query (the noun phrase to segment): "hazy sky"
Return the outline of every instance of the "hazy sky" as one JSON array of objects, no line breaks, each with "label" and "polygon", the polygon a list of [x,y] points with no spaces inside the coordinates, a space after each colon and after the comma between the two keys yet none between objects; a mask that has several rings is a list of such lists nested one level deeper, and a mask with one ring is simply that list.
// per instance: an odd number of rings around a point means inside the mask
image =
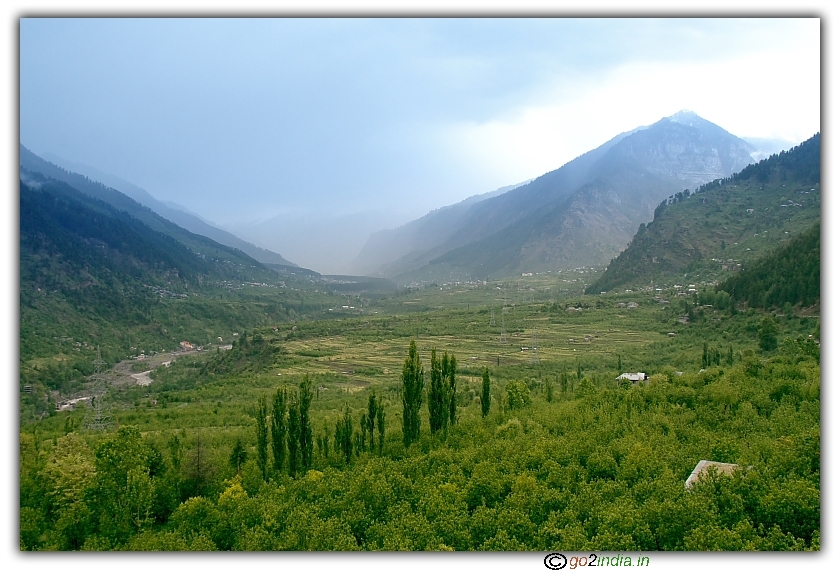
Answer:
[{"label": "hazy sky", "polygon": [[[171,200],[301,264],[324,271],[336,271],[362,247],[367,232],[398,225],[438,207],[544,174],[622,132],[688,108],[739,136],[805,139],[820,129],[820,19],[374,19],[24,19],[20,21],[20,139],[31,150],[96,167],[141,186],[160,199]],[[315,218],[345,216],[325,228]],[[298,240],[298,236],[317,233],[320,239]]]},{"label": "hazy sky", "polygon": [[475,194],[533,177],[553,169],[621,132],[688,108],[737,135],[804,139],[820,129],[819,19],[689,20],[623,19],[22,19],[20,23],[20,141],[37,153],[48,152],[119,175],[161,198],[173,200],[216,222],[262,218],[282,212],[378,210],[412,216]]}]

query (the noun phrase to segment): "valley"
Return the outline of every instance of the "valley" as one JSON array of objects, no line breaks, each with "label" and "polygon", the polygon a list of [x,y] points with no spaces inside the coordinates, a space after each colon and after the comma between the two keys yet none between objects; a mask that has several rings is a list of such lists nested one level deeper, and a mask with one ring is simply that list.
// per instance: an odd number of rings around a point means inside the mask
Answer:
[{"label": "valley", "polygon": [[[276,322],[241,331],[230,349],[183,355],[152,371],[149,385],[112,382],[109,395],[117,432],[96,434],[82,431],[85,406],[21,425],[21,541],[26,548],[165,550],[357,550],[524,550],[556,548],[588,550],[635,549],[818,549],[818,525],[819,371],[819,318],[795,312],[773,317],[779,349],[762,349],[763,312],[699,304],[697,295],[679,289],[580,296],[585,279],[568,292],[568,276],[527,276],[508,281],[429,287],[399,298],[338,301],[365,313],[332,318]],[[431,348],[456,356],[456,422],[443,432],[430,433],[427,397],[421,404],[419,441],[403,446],[403,375],[407,346],[413,339],[428,375]],[[290,471],[291,444],[278,471],[270,443],[265,465],[260,458],[260,401],[274,402],[283,389],[295,407],[305,388],[312,391],[307,415],[313,446],[311,463]],[[62,472],[72,448],[77,466],[89,465],[97,473],[82,488],[116,484],[130,492],[123,500],[102,491],[40,506],[40,484],[59,490],[73,483]],[[751,466],[733,475],[706,477],[688,494],[682,484],[701,458]],[[383,408],[382,443],[366,437],[365,417],[371,400]],[[79,527],[51,527],[50,518],[87,505]],[[647,373],[647,385],[623,386],[616,377],[626,371]],[[481,417],[482,373],[490,376],[490,413]],[[349,417],[352,446],[347,456],[339,444],[342,424]],[[140,461],[153,467],[123,481],[119,473]],[[113,449],[120,462],[109,468],[100,450]],[[719,493],[732,493],[745,503],[720,503]],[[105,526],[92,517],[102,510],[112,522]],[[238,469],[233,457],[245,457]]]},{"label": "valley", "polygon": [[[586,180],[580,164],[552,176],[580,181],[582,186],[551,187],[551,175],[455,209],[461,220],[477,205],[496,213],[550,187],[558,196],[511,218],[506,230],[488,235],[488,226],[458,230],[471,238],[444,252],[421,254],[390,278],[322,274],[282,263],[261,263],[244,252],[182,228],[105,185],[53,170],[22,151],[21,171],[20,544],[24,550],[581,550],[820,550],[820,141],[818,135],[793,149],[685,191],[637,166]],[[611,152],[645,149],[636,136],[650,129],[621,136],[582,163],[591,166]],[[659,126],[669,133],[682,133],[693,119],[682,115]],[[702,460],[728,466],[685,483]],[[90,430],[90,412],[104,406],[112,423]],[[652,217],[617,219],[624,200]],[[93,361],[102,355],[106,393],[98,393]],[[616,245],[636,232],[626,249]]]}]

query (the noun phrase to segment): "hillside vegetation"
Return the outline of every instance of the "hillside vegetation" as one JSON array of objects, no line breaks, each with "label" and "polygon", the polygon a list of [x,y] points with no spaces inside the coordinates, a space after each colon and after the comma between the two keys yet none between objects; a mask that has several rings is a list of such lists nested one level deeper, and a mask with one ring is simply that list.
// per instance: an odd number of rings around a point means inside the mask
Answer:
[{"label": "hillside vegetation", "polygon": [[[27,549],[232,550],[654,550],[817,549],[820,543],[819,394],[818,346],[805,338],[816,326],[812,318],[774,318],[779,347],[765,352],[761,347],[762,313],[696,305],[690,322],[680,323],[684,308],[676,295],[664,311],[658,302],[633,294],[593,299],[568,297],[562,302],[523,303],[497,311],[492,326],[487,305],[476,302],[489,293],[492,306],[499,291],[491,286],[420,292],[431,306],[461,291],[473,307],[260,327],[234,341],[232,350],[179,360],[152,373],[152,385],[116,388],[111,395],[119,432],[96,435],[79,429],[84,409],[58,414],[21,429],[21,546]],[[402,442],[402,371],[410,339],[416,338],[421,364],[428,372],[431,347],[457,356],[456,421],[443,431],[430,433],[427,380],[420,408],[420,439],[406,448]],[[274,433],[260,406],[272,406],[280,389],[296,407],[305,389],[313,391],[307,414],[313,452],[310,462],[289,467],[290,442],[278,467]],[[687,492],[683,483],[700,458],[740,464],[733,476],[711,475]],[[383,444],[367,435],[371,399],[383,409]],[[622,370],[644,370],[652,377],[648,386],[619,385],[614,378]],[[490,375],[490,412],[484,418],[481,409],[481,375],[486,366]],[[504,313],[510,343],[499,344],[499,321]],[[532,329],[539,340],[538,362],[531,355]]]},{"label": "hillside vegetation", "polygon": [[820,217],[820,138],[819,133],[797,147],[749,166],[734,176],[704,185],[694,193],[688,192],[673,195],[657,207],[653,221],[640,227],[629,247],[610,263],[603,276],[586,289],[589,294],[631,287],[656,285],[661,286],[723,280],[813,225]]},{"label": "hillside vegetation", "polygon": [[721,283],[716,289],[729,293],[734,300],[745,303],[751,307],[769,309],[795,306],[808,307],[818,303],[820,296],[820,226],[819,222],[789,241],[786,245],[748,266],[745,270]]},{"label": "hillside vegetation", "polygon": [[197,245],[195,250],[170,235],[155,230],[125,211],[84,194],[65,183],[23,171],[20,184],[20,384],[31,388],[22,394],[22,419],[47,412],[52,405],[51,391],[59,390],[68,396],[81,388],[86,376],[91,373],[94,350],[99,347],[106,362],[112,363],[145,350],[147,354],[175,349],[183,339],[202,346],[257,324],[296,318],[297,314],[326,310],[324,299],[306,300],[314,295],[284,290],[295,281],[266,268],[244,254],[200,236],[187,235],[185,242]]}]

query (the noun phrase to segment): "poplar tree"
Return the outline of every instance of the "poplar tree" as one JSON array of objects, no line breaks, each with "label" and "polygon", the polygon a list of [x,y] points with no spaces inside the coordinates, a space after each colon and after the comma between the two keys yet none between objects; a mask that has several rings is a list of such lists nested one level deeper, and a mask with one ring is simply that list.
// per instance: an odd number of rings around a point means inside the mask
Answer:
[{"label": "poplar tree", "polygon": [[[457,364],[454,354],[449,356],[449,363],[446,369],[448,381],[448,394],[449,398],[448,405],[449,424],[454,426],[456,419],[456,372]],[[446,360],[447,354],[444,352],[444,363]]]},{"label": "poplar tree", "polygon": [[368,421],[367,414],[363,411],[360,421],[360,432],[361,433],[357,434],[356,440],[357,456],[359,452],[365,451],[366,447],[366,443],[368,430]]},{"label": "poplar tree", "polygon": [[311,469],[312,465],[313,447],[313,436],[312,425],[310,420],[309,411],[313,395],[311,382],[307,373],[300,385],[299,398],[300,430],[299,434],[300,440],[300,448],[301,468],[305,471]]},{"label": "poplar tree", "polygon": [[264,480],[267,479],[268,471],[268,437],[267,414],[267,405],[265,395],[261,395],[258,399],[257,414],[257,423],[256,427],[257,435],[257,462],[261,473]]},{"label": "poplar tree", "polygon": [[[448,417],[448,405],[446,392],[444,375],[441,366],[441,362],[437,359],[436,350],[434,347],[431,352],[430,383],[428,399],[430,429],[433,434],[446,427],[446,421]],[[448,368],[448,360],[445,355],[444,362]]]},{"label": "poplar tree", "polygon": [[323,433],[318,439],[320,449],[325,459],[329,459],[329,431],[327,426],[325,423]]},{"label": "poplar tree", "polygon": [[385,416],[384,405],[380,396],[377,406],[376,415],[377,423],[378,439],[379,455],[381,456],[383,452],[385,433]]},{"label": "poplar tree", "polygon": [[285,388],[277,388],[272,404],[271,434],[272,438],[273,463],[274,469],[278,473],[282,471],[285,463],[287,426],[286,415],[287,396]]},{"label": "poplar tree", "polygon": [[242,443],[241,439],[237,438],[236,443],[232,451],[229,462],[232,467],[236,469],[238,476],[241,472],[241,467],[247,459],[247,453]]},{"label": "poplar tree", "polygon": [[343,455],[347,464],[351,461],[353,449],[353,436],[352,417],[349,407],[346,403],[343,416],[337,420],[335,431],[335,444],[336,452]]},{"label": "poplar tree", "polygon": [[301,440],[301,427],[300,404],[296,395],[291,395],[289,399],[288,410],[288,463],[289,475],[294,478],[296,476],[300,466],[301,454],[300,444]]},{"label": "poplar tree", "polygon": [[485,366],[482,376],[482,390],[480,398],[481,404],[482,417],[486,417],[490,410],[490,401],[491,397],[490,392],[490,377],[488,368]]},{"label": "poplar tree", "polygon": [[375,447],[374,438],[374,432],[378,409],[376,393],[374,391],[369,395],[368,404],[368,411],[367,411],[365,428],[369,441],[369,450],[373,451]]},{"label": "poplar tree", "polygon": [[419,439],[420,429],[420,407],[422,403],[422,393],[424,385],[424,371],[420,363],[415,341],[411,340],[408,355],[404,363],[402,375],[403,421],[403,441],[406,448]]}]

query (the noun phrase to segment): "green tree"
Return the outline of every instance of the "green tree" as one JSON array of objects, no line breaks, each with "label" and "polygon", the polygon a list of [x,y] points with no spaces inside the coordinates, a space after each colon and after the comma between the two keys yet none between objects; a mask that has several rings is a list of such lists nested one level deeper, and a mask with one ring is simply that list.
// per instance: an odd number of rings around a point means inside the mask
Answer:
[{"label": "green tree", "polygon": [[[448,405],[446,394],[445,381],[441,364],[437,357],[435,348],[432,348],[431,354],[430,381],[428,400],[430,431],[434,434],[446,427],[446,421],[448,417]],[[448,366],[448,359],[444,358],[445,366]]]},{"label": "green tree", "polygon": [[531,404],[530,392],[525,382],[521,380],[511,380],[506,387],[506,408],[509,410],[513,410],[522,408]]},{"label": "green tree", "polygon": [[288,448],[288,463],[289,475],[294,478],[297,474],[300,468],[301,462],[301,440],[302,436],[300,406],[298,396],[294,394],[290,396],[288,406],[288,432],[287,436]]},{"label": "green tree", "polygon": [[271,429],[272,441],[273,463],[274,470],[278,473],[282,472],[285,463],[286,447],[287,425],[286,415],[287,395],[285,388],[277,388],[272,404],[272,410]]},{"label": "green tree", "polygon": [[360,421],[360,431],[357,435],[356,439],[356,443],[357,455],[362,452],[365,451],[366,447],[368,420],[367,414],[363,412]]},{"label": "green tree", "polygon": [[200,429],[196,434],[194,446],[189,452],[189,460],[187,464],[187,473],[183,483],[182,492],[185,497],[189,497],[204,494],[212,471],[212,465],[208,459],[208,451],[203,439]]},{"label": "green tree", "polygon": [[318,446],[325,459],[329,459],[329,431],[327,425],[324,425],[323,433],[318,437]]},{"label": "green tree", "polygon": [[121,426],[113,437],[105,440],[97,447],[95,463],[96,474],[93,493],[95,499],[94,516],[98,523],[100,534],[115,543],[122,544],[138,531],[151,523],[151,512],[154,495],[154,482],[150,479],[148,466],[149,450],[136,426]]},{"label": "green tree", "polygon": [[[445,373],[446,371],[445,377],[448,381],[448,403],[449,425],[454,425],[456,421],[456,414],[457,410],[456,405],[456,395],[457,391],[456,376],[457,363],[454,354],[449,356],[449,365],[444,367]],[[447,355],[445,351],[444,356],[444,363],[447,359]]]},{"label": "green tree", "polygon": [[240,438],[237,438],[236,443],[232,451],[229,461],[232,468],[236,469],[237,475],[241,475],[241,467],[245,462],[247,458],[247,453],[243,444]]},{"label": "green tree", "polygon": [[301,463],[303,471],[311,469],[312,465],[313,445],[313,433],[309,410],[313,396],[313,392],[310,379],[307,373],[300,385],[300,403],[299,407],[300,419],[300,445]]},{"label": "green tree", "polygon": [[258,399],[256,418],[257,452],[257,461],[264,480],[268,478],[268,436],[267,413],[267,404],[265,395],[261,395]]},{"label": "green tree", "polygon": [[335,441],[336,451],[345,457],[345,463],[349,464],[352,458],[353,448],[353,435],[352,416],[349,406],[345,404],[343,416],[336,420]]},{"label": "green tree", "polygon": [[485,367],[482,374],[482,391],[480,397],[482,417],[486,417],[489,413],[491,396],[490,389],[490,377],[488,368]]},{"label": "green tree", "polygon": [[368,436],[369,442],[368,448],[373,451],[375,447],[374,438],[374,432],[377,415],[378,405],[375,391],[372,391],[368,399],[368,408],[366,416],[365,430]]},{"label": "green tree", "polygon": [[[81,547],[90,531],[88,520],[91,515],[84,499],[94,480],[95,475],[94,456],[82,438],[73,432],[57,440],[55,451],[45,466],[43,472],[45,479],[50,510],[54,518],[53,524],[57,546],[64,550],[76,550]],[[37,536],[28,542],[33,543],[37,541]],[[23,534],[23,515],[21,521],[21,530]]]},{"label": "green tree", "polygon": [[762,350],[767,352],[775,350],[778,345],[778,328],[774,320],[769,317],[764,317],[761,323],[759,333],[759,345]]},{"label": "green tree", "polygon": [[378,439],[379,455],[382,456],[385,437],[385,412],[384,405],[380,396],[377,406],[376,414],[377,424]]},{"label": "green tree", "polygon": [[424,384],[424,371],[420,363],[415,341],[411,340],[408,355],[404,363],[402,374],[403,425],[403,441],[406,448],[419,438],[420,432],[420,407],[422,403],[422,395]]}]

